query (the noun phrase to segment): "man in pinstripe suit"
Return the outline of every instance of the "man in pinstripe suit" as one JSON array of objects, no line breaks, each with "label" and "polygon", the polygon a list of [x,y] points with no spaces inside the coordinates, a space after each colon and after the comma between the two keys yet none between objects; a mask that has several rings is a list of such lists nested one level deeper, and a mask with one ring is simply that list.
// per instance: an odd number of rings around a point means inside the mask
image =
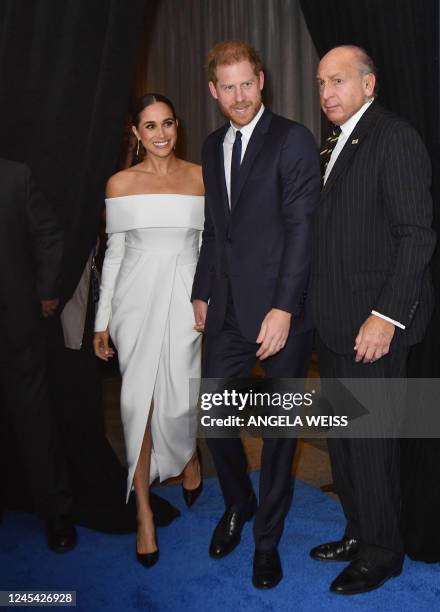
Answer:
[{"label": "man in pinstripe suit", "polygon": [[[316,328],[319,369],[322,378],[397,378],[406,376],[406,360],[409,347],[421,340],[432,312],[433,295],[427,268],[435,243],[435,236],[431,229],[430,164],[426,150],[415,130],[405,122],[380,107],[375,99],[376,87],[376,71],[373,63],[364,50],[353,46],[341,46],[333,49],[322,58],[318,68],[318,84],[323,112],[337,128],[326,167],[316,226],[312,280],[312,297]],[[403,545],[398,526],[400,505],[398,440],[364,438],[360,439],[328,439],[334,480],[347,520],[346,530],[341,540],[320,545],[311,551],[311,557],[324,561],[345,561],[349,563],[330,586],[331,591],[341,594],[361,593],[378,587],[391,577],[400,574],[403,560]]]}]

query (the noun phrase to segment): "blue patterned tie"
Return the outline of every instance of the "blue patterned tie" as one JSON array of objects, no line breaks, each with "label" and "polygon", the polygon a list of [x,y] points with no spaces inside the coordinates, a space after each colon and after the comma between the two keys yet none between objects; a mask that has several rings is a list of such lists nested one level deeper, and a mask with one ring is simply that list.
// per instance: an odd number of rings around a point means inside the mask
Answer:
[{"label": "blue patterned tie", "polygon": [[233,145],[231,163],[230,203],[232,209],[232,205],[237,188],[240,170],[242,150],[242,134],[240,131],[236,131],[235,140]]}]

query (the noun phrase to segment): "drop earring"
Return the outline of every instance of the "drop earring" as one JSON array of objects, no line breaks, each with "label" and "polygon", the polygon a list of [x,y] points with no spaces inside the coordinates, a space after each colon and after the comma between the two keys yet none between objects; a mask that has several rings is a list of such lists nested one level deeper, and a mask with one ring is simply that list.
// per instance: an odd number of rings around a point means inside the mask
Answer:
[{"label": "drop earring", "polygon": [[140,143],[140,139],[138,138],[136,153],[136,156],[139,156],[139,149]]}]

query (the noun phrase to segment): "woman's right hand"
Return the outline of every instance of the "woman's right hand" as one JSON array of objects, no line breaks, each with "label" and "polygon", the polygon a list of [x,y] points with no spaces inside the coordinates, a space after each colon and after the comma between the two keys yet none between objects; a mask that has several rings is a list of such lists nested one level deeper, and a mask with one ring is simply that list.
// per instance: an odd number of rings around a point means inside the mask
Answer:
[{"label": "woman's right hand", "polygon": [[93,342],[94,351],[96,356],[101,359],[105,361],[114,356],[114,351],[109,345],[109,334],[108,330],[95,332]]}]

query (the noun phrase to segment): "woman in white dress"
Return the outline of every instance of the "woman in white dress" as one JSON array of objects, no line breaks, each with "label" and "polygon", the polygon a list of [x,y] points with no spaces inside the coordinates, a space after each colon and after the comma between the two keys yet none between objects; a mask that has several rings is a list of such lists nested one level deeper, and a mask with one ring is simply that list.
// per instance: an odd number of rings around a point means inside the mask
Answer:
[{"label": "woman in white dress", "polygon": [[192,505],[202,488],[201,472],[196,450],[195,430],[196,406],[189,405],[189,379],[200,377],[201,329],[195,325],[190,295],[198,254],[200,232],[203,228],[204,192],[201,167],[177,158],[174,153],[178,124],[172,102],[159,94],[147,94],[140,99],[133,115],[133,132],[146,151],[145,161],[111,176],[106,189],[106,218],[108,239],[102,274],[99,303],[95,323],[94,349],[98,357],[107,361],[114,354],[108,343],[110,335],[117,350],[122,377],[121,408],[128,467],[127,501],[133,486],[136,498],[138,523],[136,559],[148,568],[159,559],[152,512],[149,501],[149,485],[157,476],[161,481],[183,473],[183,494],[188,505]]}]

